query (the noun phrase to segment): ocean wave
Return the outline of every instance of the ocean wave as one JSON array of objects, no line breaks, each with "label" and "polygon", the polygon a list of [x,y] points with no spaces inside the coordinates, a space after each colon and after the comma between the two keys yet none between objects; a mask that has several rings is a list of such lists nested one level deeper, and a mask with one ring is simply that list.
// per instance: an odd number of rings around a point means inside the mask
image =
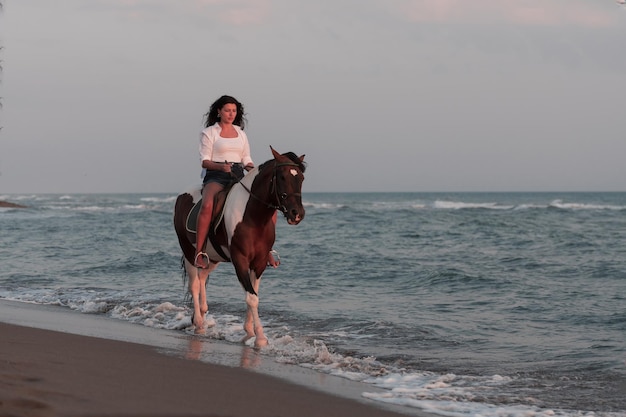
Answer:
[{"label": "ocean wave", "polygon": [[554,200],[549,203],[548,207],[566,210],[606,210],[617,211],[626,210],[626,206],[615,205],[601,204],[577,203],[565,203],[561,200]]},{"label": "ocean wave", "polygon": [[437,209],[450,209],[454,210],[467,209],[482,209],[505,210],[510,210],[516,206],[510,205],[501,205],[498,203],[494,202],[478,203],[451,201],[436,200],[433,204],[433,207]]},{"label": "ocean wave", "polygon": [[[572,193],[572,200],[556,199],[548,201],[541,201],[542,194],[529,194],[537,200],[524,201],[528,195],[504,194],[500,195],[496,194],[494,199],[490,201],[482,197],[482,201],[473,201],[472,194],[460,194],[458,199],[426,194],[409,194],[395,194],[388,199],[373,194],[371,198],[358,200],[348,199],[336,202],[333,196],[312,197],[308,196],[303,202],[304,207],[309,211],[330,212],[342,210],[369,211],[377,212],[398,211],[447,210],[452,211],[471,210],[518,211],[552,209],[575,211],[591,210],[596,211],[626,211],[626,206],[602,202],[576,201],[576,195]],[[2,195],[0,199],[26,203],[31,201],[34,208],[83,212],[145,211],[172,211],[177,195],[138,195],[134,196],[66,194],[60,195],[34,194]],[[469,199],[462,198],[469,195]]]},{"label": "ocean wave", "polygon": [[555,208],[565,210],[611,210],[615,211],[626,210],[626,206],[603,204],[578,203],[574,202],[569,203],[565,203],[560,200],[555,200],[547,204],[535,203],[511,204],[505,204],[493,202],[485,203],[476,203],[456,201],[444,201],[438,200],[433,203],[433,208],[438,209],[451,210],[474,209],[501,210],[523,210],[542,209]]},{"label": "ocean wave", "polygon": [[177,197],[178,196],[169,196],[165,197],[144,197],[139,200],[151,203],[172,203],[176,201]]},{"label": "ocean wave", "polygon": [[31,200],[33,201],[37,200],[37,201],[50,199],[46,196],[42,196],[34,194],[29,194],[31,195],[0,195],[0,200],[22,201],[27,201]]},{"label": "ocean wave", "polygon": [[[431,203],[425,202],[375,202],[368,206],[362,204],[358,209],[363,210],[387,211],[408,210],[422,210],[426,209],[455,211],[458,210],[484,210],[507,211],[521,211],[528,210],[557,209],[577,211],[582,210],[587,210],[600,211],[604,210],[611,211],[619,211],[626,210],[626,206],[606,204],[595,204],[571,202],[567,203],[560,200],[556,200],[546,203],[518,203],[496,202],[480,202],[436,200]],[[342,204],[316,203],[307,203],[306,206],[314,209],[325,210],[341,209],[346,208],[356,209],[358,208]]]},{"label": "ocean wave", "polygon": [[345,208],[348,207],[344,204],[329,203],[323,202],[315,203],[317,202],[306,202],[306,201],[302,203],[306,210],[306,208],[310,208],[322,210],[332,210]]}]

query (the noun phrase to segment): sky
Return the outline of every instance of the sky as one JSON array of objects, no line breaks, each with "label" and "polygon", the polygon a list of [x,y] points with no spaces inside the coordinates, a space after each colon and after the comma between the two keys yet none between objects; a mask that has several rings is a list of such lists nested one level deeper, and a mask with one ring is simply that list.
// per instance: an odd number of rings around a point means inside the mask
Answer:
[{"label": "sky", "polygon": [[430,191],[626,191],[626,6],[611,0],[36,0],[4,0],[0,18],[0,57],[3,69],[0,87],[0,195],[32,193],[176,193],[200,183],[199,136],[205,111],[221,94],[233,95],[244,103],[248,122],[246,129],[256,165],[271,158],[270,145],[280,152],[303,153],[308,164],[303,192]]}]

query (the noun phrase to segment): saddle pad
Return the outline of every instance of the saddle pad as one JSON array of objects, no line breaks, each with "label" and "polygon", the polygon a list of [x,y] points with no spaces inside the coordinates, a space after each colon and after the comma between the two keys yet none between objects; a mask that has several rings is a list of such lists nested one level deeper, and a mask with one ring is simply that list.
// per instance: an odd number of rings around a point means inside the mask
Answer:
[{"label": "saddle pad", "polygon": [[[197,233],[197,219],[202,206],[202,199],[200,199],[192,208],[189,213],[186,220],[186,228],[188,232],[193,233]],[[218,217],[213,220],[214,229],[217,229],[220,223],[223,219],[224,213],[224,209],[225,205],[224,205]]]},{"label": "saddle pad", "polygon": [[189,213],[186,220],[186,228],[188,232],[193,233],[197,233],[197,220],[200,210],[202,206],[202,199],[200,199],[192,208]]}]

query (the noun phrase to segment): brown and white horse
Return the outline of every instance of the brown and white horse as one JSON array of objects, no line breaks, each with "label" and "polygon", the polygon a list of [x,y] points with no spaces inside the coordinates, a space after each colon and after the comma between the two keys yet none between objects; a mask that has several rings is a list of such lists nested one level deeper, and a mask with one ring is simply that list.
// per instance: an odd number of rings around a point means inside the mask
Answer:
[{"label": "brown and white horse", "polygon": [[[211,223],[209,234],[204,250],[209,255],[210,263],[208,269],[199,269],[193,266],[195,251],[195,220],[201,196],[201,188],[178,195],[174,212],[174,225],[184,257],[184,265],[189,278],[189,291],[192,295],[194,310],[192,321],[196,332],[201,333],[204,328],[204,317],[208,310],[206,286],[210,272],[221,262],[232,262],[239,281],[246,292],[247,312],[244,327],[246,333],[243,342],[255,337],[255,346],[260,347],[268,344],[258,313],[258,294],[260,281],[269,259],[269,253],[275,241],[275,225],[273,217],[277,210],[281,211],[290,225],[298,225],[305,215],[301,197],[301,189],[305,170],[304,155],[299,157],[290,152],[281,155],[270,147],[274,157],[251,171],[229,189],[216,196],[216,218]],[[218,210],[223,204],[223,211]]]}]

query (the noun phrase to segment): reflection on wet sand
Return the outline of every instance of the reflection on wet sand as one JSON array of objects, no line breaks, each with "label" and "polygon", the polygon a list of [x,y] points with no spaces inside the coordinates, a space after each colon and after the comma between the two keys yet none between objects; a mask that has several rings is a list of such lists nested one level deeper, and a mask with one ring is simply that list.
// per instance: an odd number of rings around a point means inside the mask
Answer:
[{"label": "reflection on wet sand", "polygon": [[205,347],[205,342],[197,337],[190,337],[187,351],[185,357],[186,359],[195,360],[201,360],[202,352]]},{"label": "reflection on wet sand", "polygon": [[241,367],[249,369],[253,369],[259,366],[261,362],[261,356],[259,350],[245,345],[242,349],[241,361],[240,362]]},{"label": "reflection on wet sand", "polygon": [[[212,345],[211,341],[198,337],[190,337],[189,340],[185,358],[191,360],[197,360],[202,361],[204,356],[208,357],[211,353],[211,347]],[[261,363],[262,358],[260,353],[257,349],[243,345],[241,348],[240,366],[247,369],[253,369],[258,367]]]}]

